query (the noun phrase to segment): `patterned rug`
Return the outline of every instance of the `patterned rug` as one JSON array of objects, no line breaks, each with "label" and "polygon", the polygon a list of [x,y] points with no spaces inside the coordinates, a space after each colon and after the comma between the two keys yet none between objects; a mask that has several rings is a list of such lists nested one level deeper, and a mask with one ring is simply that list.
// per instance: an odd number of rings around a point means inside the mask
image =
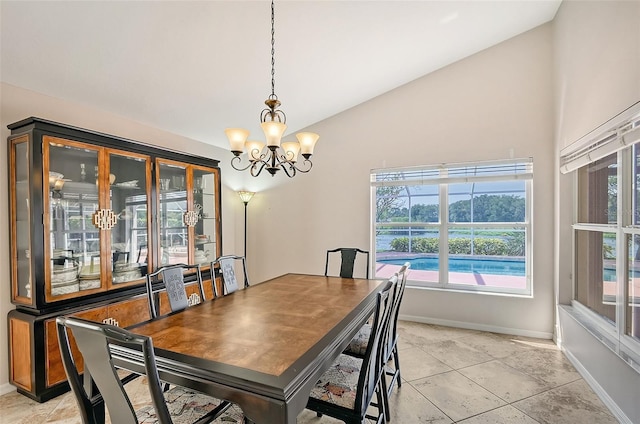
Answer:
[{"label": "patterned rug", "polygon": [[[220,401],[201,393],[188,390],[182,387],[176,386],[164,393],[168,409],[174,424],[189,424],[194,422],[201,417],[214,409],[219,405]],[[224,414],[216,419],[213,423],[243,423],[243,415],[241,409],[234,404]],[[136,411],[137,418],[141,424],[152,424],[158,422],[156,414],[153,406],[148,405]]]}]

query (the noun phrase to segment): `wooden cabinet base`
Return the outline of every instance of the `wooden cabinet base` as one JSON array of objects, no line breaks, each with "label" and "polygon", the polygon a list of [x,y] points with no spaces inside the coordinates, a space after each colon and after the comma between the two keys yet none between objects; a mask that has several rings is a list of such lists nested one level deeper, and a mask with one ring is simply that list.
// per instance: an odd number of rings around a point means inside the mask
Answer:
[{"label": "wooden cabinet base", "polygon": [[10,383],[16,386],[18,392],[38,402],[44,402],[70,390],[66,378],[54,385],[46,385],[46,359],[47,355],[46,346],[43,339],[45,323],[45,318],[36,316],[15,310],[8,313],[9,333],[9,361]]},{"label": "wooden cabinet base", "polygon": [[[69,390],[60,355],[55,319],[58,314],[53,314],[38,316],[16,310],[12,310],[8,315],[10,344],[10,383],[17,387],[18,392],[40,402],[44,402]],[[107,304],[95,305],[88,305],[88,309],[79,309],[64,311],[64,315],[71,315],[99,322],[108,322],[114,325],[129,326],[149,319],[149,313],[145,294],[119,299]],[[82,367],[81,356],[78,365]],[[73,341],[71,348],[75,348]]]}]

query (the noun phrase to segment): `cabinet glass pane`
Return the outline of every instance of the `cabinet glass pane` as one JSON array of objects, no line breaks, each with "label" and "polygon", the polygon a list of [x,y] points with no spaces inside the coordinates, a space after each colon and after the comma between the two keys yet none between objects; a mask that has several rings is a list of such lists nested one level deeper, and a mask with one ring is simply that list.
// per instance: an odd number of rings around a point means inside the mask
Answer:
[{"label": "cabinet glass pane", "polygon": [[16,275],[17,285],[14,297],[23,297],[30,298],[31,294],[30,239],[29,240],[30,228],[29,181],[30,177],[29,173],[28,158],[29,150],[27,142],[14,144],[14,157],[15,163],[12,170],[15,183],[14,197],[12,200],[15,210],[15,239],[16,249],[15,253]]},{"label": "cabinet glass pane", "polygon": [[194,259],[196,263],[208,263],[217,257],[216,242],[216,217],[215,188],[217,185],[216,174],[210,171],[195,169],[193,173],[193,192],[194,206],[193,210],[198,214],[198,218],[195,228],[195,250]]},{"label": "cabinet glass pane", "polygon": [[146,269],[148,250],[148,216],[146,187],[147,169],[147,161],[142,158],[111,154],[110,159],[110,179],[112,183],[110,189],[110,208],[117,216],[116,224],[111,230],[112,276],[112,283],[118,284],[136,280],[146,274]]},{"label": "cabinet glass pane", "polygon": [[182,263],[189,263],[188,246],[188,228],[184,221],[184,215],[187,211],[186,168],[168,164],[159,164],[159,207],[158,214],[159,218],[160,254],[160,266]]},{"label": "cabinet glass pane", "polygon": [[97,179],[98,171],[98,151],[90,148],[65,145],[55,142],[49,142],[49,214],[50,222],[51,292],[52,296],[69,294],[101,287],[100,274],[100,231],[93,225],[93,214],[99,207]]}]

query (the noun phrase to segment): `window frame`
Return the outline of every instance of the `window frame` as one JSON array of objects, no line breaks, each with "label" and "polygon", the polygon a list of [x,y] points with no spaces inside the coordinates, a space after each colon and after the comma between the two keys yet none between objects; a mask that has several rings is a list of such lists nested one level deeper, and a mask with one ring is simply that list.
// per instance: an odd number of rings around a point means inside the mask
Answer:
[{"label": "window frame", "polygon": [[[640,101],[561,152],[561,172],[566,173],[576,171],[573,176],[573,186],[572,253],[572,296],[571,305],[585,317],[587,324],[597,329],[604,337],[602,341],[626,361],[630,363],[640,364],[640,340],[627,333],[629,322],[633,317],[627,307],[629,299],[629,250],[627,236],[640,236],[640,222],[634,224],[631,214],[624,212],[637,210],[639,205],[634,205],[634,190],[638,189],[633,183],[637,175],[634,170],[634,148],[636,156],[640,157]],[[577,255],[577,231],[589,231],[603,233],[614,233],[616,237],[616,273],[617,287],[615,303],[615,323],[578,300]],[[579,209],[581,202],[581,194],[579,184],[579,170],[611,154],[616,154],[617,178],[616,223],[600,223],[580,222]]]},{"label": "window frame", "polygon": [[[533,200],[533,158],[517,159],[432,165],[417,167],[405,167],[389,169],[375,169],[371,171],[371,226],[370,249],[373,253],[371,275],[376,276],[378,253],[376,236],[379,228],[408,227],[412,230],[433,228],[438,231],[439,244],[438,255],[438,281],[413,280],[410,272],[408,276],[408,286],[419,287],[458,292],[503,295],[518,297],[533,297],[533,238],[532,234]],[[449,276],[449,231],[463,228],[510,228],[524,232],[525,288],[511,288],[492,286],[485,286],[451,282]],[[449,215],[449,185],[465,182],[507,182],[510,181],[524,181],[525,221],[511,222],[474,222],[472,216],[470,222],[451,222]],[[406,181],[408,186],[437,186],[439,218],[437,222],[377,222],[377,186],[402,186],[401,181]],[[510,174],[488,176],[484,175],[450,176],[448,171],[463,168],[505,168],[512,165],[523,171]],[[422,178],[400,180],[386,184],[376,178],[404,173],[418,175],[422,170],[426,176]]]}]

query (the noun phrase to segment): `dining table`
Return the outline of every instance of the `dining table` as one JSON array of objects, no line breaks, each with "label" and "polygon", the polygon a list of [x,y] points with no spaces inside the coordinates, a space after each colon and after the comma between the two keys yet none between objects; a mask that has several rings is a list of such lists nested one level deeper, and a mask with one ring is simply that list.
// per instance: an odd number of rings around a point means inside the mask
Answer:
[{"label": "dining table", "polygon": [[[257,424],[293,424],[306,405],[311,390],[319,378],[344,349],[374,311],[376,295],[383,280],[345,278],[289,273],[212,300],[208,300],[183,310],[140,323],[129,328],[133,333],[152,337],[159,375],[163,381],[193,389],[236,404],[241,408],[245,417]],[[145,372],[140,352],[116,347],[111,350],[115,366],[139,373]]]}]

